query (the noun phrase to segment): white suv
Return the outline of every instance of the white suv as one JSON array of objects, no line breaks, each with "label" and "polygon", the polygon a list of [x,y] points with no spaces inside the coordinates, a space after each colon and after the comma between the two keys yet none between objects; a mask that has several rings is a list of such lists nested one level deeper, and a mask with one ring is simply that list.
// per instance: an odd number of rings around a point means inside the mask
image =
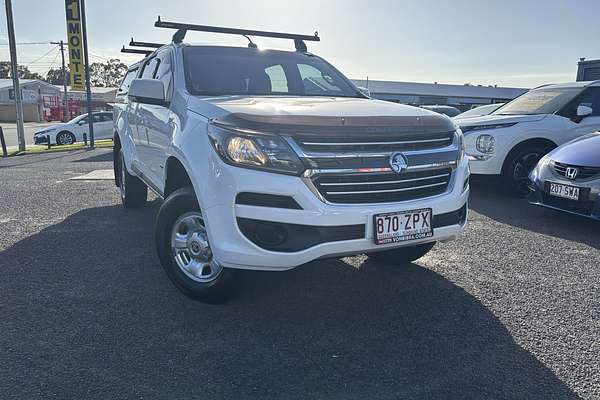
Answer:
[{"label": "white suv", "polygon": [[330,64],[300,47],[297,51],[260,50],[255,48],[186,45],[176,42],[155,50],[131,70],[136,78],[127,77],[115,110],[115,173],[125,207],[140,207],[146,200],[147,186],[164,199],[157,217],[155,237],[160,261],[173,283],[188,296],[205,301],[221,301],[232,293],[235,271],[241,269],[280,271],[290,269],[316,259],[365,253],[388,262],[401,263],[414,261],[430,250],[435,242],[454,239],[462,232],[466,221],[469,177],[468,161],[463,157],[462,135],[449,118],[423,109],[370,99]]},{"label": "white suv", "polygon": [[541,86],[526,93],[501,107],[490,115],[474,118],[455,118],[454,121],[459,125],[465,136],[466,151],[470,161],[472,174],[500,175],[507,188],[516,195],[523,196],[528,193],[528,176],[541,157],[556,147],[573,139],[600,129],[600,81]]}]

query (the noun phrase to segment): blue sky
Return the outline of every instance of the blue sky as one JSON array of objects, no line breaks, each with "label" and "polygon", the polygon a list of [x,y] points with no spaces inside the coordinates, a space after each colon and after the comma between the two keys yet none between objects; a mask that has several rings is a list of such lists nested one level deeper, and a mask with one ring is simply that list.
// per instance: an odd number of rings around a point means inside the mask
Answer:
[{"label": "blue sky", "polygon": [[[87,0],[90,49],[93,61],[117,57],[129,63],[139,58],[117,52],[133,36],[139,40],[168,42],[172,31],[154,28],[153,23],[159,13],[166,20],[270,30],[310,33],[317,29],[323,42],[309,44],[309,49],[327,59],[349,77],[404,81],[487,84],[528,87],[544,83],[574,80],[579,57],[600,58],[600,0],[520,0],[488,1],[482,0],[420,1],[404,0],[391,1],[319,0],[286,1],[280,0],[203,0]],[[17,42],[41,42],[66,38],[64,0],[13,0]],[[21,45],[19,49],[19,63],[32,63],[29,68],[43,73],[51,66],[60,63],[57,51],[49,45]],[[199,43],[246,43],[236,37],[201,33],[189,33],[188,41]],[[289,42],[256,38],[256,42],[265,47],[292,48]],[[3,6],[0,27],[0,43],[7,43],[6,21]],[[0,45],[0,59],[8,60],[8,46]]]}]

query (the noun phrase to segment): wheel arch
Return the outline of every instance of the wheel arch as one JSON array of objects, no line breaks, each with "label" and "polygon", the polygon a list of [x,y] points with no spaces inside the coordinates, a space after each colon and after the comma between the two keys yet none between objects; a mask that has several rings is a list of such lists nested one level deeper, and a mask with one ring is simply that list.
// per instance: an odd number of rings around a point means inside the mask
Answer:
[{"label": "wheel arch", "polygon": [[166,198],[173,192],[178,189],[187,186],[193,187],[192,181],[183,163],[175,156],[170,156],[165,163],[165,184],[163,196]]},{"label": "wheel arch", "polygon": [[538,137],[530,138],[520,142],[513,146],[505,158],[503,162],[501,173],[504,174],[508,166],[510,161],[517,152],[524,148],[528,146],[539,145],[546,147],[549,151],[559,146],[558,144],[551,140],[546,138]]}]

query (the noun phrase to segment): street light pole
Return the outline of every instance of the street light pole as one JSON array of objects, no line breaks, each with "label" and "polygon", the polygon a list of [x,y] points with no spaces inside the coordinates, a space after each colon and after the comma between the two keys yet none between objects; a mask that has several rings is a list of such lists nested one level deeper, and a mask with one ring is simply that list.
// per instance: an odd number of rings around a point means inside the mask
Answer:
[{"label": "street light pole", "polygon": [[93,119],[92,110],[92,99],[90,83],[90,70],[88,50],[87,31],[87,27],[85,9],[85,0],[79,0],[80,4],[82,29],[85,70],[86,89],[87,95],[88,122],[89,126],[90,142],[89,146],[92,150],[95,147],[94,144]]},{"label": "street light pole", "polygon": [[51,44],[59,44],[60,48],[62,60],[62,76],[64,93],[63,106],[63,122],[66,122],[68,119],[68,105],[67,78],[65,62],[64,47],[65,44],[63,40],[59,42],[51,42]]},{"label": "street light pole", "polygon": [[5,4],[7,20],[7,24],[9,39],[11,66],[11,73],[13,82],[14,100],[15,100],[18,144],[19,151],[25,151],[25,141],[23,121],[23,116],[22,99],[19,82],[17,55],[12,8],[12,4],[11,0],[5,0]]}]

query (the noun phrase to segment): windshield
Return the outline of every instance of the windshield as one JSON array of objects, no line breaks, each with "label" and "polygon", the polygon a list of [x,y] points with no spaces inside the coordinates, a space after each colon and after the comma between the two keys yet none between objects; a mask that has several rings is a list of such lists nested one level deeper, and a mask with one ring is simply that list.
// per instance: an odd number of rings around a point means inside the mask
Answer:
[{"label": "windshield", "polygon": [[78,116],[67,122],[68,123],[76,123],[78,122],[87,116],[87,114],[82,114]]},{"label": "windshield", "polygon": [[507,115],[552,114],[558,111],[582,91],[582,88],[544,88],[532,90],[513,100],[497,110],[493,115]]},{"label": "windshield", "polygon": [[345,77],[322,59],[306,53],[224,47],[191,47],[184,48],[184,63],[187,87],[191,94],[212,96],[225,95],[274,95],[348,97],[363,97]]},{"label": "windshield", "polygon": [[463,117],[471,117],[487,115],[499,108],[503,104],[491,104],[489,105],[479,106],[464,112],[458,115],[458,117],[462,118]]}]

